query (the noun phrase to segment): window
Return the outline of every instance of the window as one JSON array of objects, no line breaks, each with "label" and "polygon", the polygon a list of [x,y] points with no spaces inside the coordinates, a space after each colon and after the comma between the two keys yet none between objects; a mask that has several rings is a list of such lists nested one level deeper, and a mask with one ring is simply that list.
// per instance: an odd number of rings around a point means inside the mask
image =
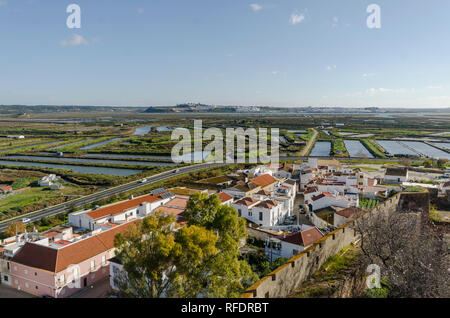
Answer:
[{"label": "window", "polygon": [[17,286],[19,284],[18,280],[15,280],[14,282]]},{"label": "window", "polygon": [[37,272],[35,272],[35,276],[37,276]]},{"label": "window", "polygon": [[27,288],[29,288],[29,285],[27,281],[25,284],[26,289]]},{"label": "window", "polygon": [[262,221],[263,219],[263,213],[261,212],[259,212],[259,220]]},{"label": "window", "polygon": [[250,216],[252,216],[252,211],[249,211],[248,214]]},{"label": "window", "polygon": [[238,209],[239,218],[242,214],[241,209]]},{"label": "window", "polygon": [[38,289],[38,286],[35,286],[36,289]]},{"label": "window", "polygon": [[95,268],[95,260],[91,260],[91,270],[94,270]]},{"label": "window", "polygon": [[14,266],[14,271],[17,271],[17,266]]},{"label": "window", "polygon": [[8,276],[4,276],[3,280],[6,282],[10,281],[9,280],[9,277]]},{"label": "window", "polygon": [[106,257],[104,254],[102,257],[102,265],[106,265]]},{"label": "window", "polygon": [[63,275],[61,276],[60,276],[59,280],[61,284],[64,284],[65,282],[65,276]]},{"label": "window", "polygon": [[10,262],[7,262],[7,269],[9,272],[10,268]]},{"label": "window", "polygon": [[24,274],[27,275],[28,274],[28,270],[26,269],[24,269]]}]

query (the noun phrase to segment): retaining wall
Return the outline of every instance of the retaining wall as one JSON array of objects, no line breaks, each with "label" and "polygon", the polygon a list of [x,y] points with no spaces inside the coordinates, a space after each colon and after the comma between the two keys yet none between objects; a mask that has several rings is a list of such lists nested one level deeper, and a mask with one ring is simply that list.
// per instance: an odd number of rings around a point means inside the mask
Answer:
[{"label": "retaining wall", "polygon": [[[326,262],[330,257],[335,255],[345,247],[358,240],[358,235],[353,228],[354,219],[329,234],[299,254],[290,259],[287,264],[282,266],[263,278],[245,291],[240,298],[269,298],[285,297],[294,291],[296,287],[306,280]],[[370,213],[387,213],[397,211],[400,199],[403,194],[398,194],[373,208]],[[403,198],[402,202],[407,205],[412,201],[419,199],[422,204],[424,201],[422,192],[406,198]]]}]

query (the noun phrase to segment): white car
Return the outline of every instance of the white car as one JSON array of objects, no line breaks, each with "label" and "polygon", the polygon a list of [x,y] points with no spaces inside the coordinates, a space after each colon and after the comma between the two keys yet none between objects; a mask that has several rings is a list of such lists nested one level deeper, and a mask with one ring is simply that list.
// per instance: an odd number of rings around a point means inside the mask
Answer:
[{"label": "white car", "polygon": [[140,180],[140,183],[146,183],[148,181],[145,177],[144,179]]},{"label": "white car", "polygon": [[22,223],[27,224],[32,222],[32,220],[28,218],[23,218],[21,221]]}]

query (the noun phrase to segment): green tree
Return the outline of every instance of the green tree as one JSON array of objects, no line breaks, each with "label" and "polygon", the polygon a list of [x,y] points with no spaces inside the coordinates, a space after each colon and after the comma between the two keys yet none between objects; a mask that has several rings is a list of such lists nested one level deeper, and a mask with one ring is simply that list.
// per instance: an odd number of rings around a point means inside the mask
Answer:
[{"label": "green tree", "polygon": [[190,225],[194,225],[205,226],[209,225],[213,222],[218,209],[221,203],[220,199],[215,195],[209,196],[205,193],[196,193],[191,196],[186,207],[184,214],[184,216],[188,221]]},{"label": "green tree", "polygon": [[204,292],[205,287],[201,278],[208,272],[207,263],[210,258],[218,253],[215,245],[218,238],[213,232],[197,226],[188,226],[174,231],[176,222],[175,217],[156,214],[137,222],[126,233],[117,235],[115,242],[118,252],[116,256],[124,267],[124,274],[117,280],[121,293],[124,297],[143,298],[178,297],[194,297]]},{"label": "green tree", "polygon": [[204,278],[204,283],[208,284],[209,288],[206,292],[207,296],[212,297],[236,297],[250,284],[257,280],[257,276],[245,260],[240,260],[239,248],[243,246],[247,238],[246,221],[238,216],[237,212],[234,208],[222,205],[220,199],[215,195],[208,197],[204,194],[196,194],[191,197],[184,214],[187,220],[189,225],[199,225],[214,232],[218,237],[216,244],[219,253],[213,256],[208,262],[209,276]]}]

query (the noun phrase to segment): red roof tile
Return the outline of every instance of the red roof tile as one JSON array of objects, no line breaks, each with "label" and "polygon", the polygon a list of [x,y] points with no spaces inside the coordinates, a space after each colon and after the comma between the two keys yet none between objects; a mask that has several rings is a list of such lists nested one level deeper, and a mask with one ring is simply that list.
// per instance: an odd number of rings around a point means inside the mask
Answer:
[{"label": "red roof tile", "polygon": [[137,207],[141,204],[145,202],[150,203],[162,200],[161,194],[155,195],[147,195],[133,199],[121,202],[111,205],[99,208],[95,210],[85,213],[90,217],[95,220],[106,216],[118,214],[123,212],[129,209]]},{"label": "red roof tile", "polygon": [[317,241],[323,237],[323,234],[318,230],[314,227],[304,231],[292,233],[287,235],[276,237],[279,239],[286,242],[306,247],[312,244]]},{"label": "red roof tile", "polygon": [[222,203],[225,202],[226,202],[233,199],[233,197],[223,192],[222,192],[218,194],[218,196]]},{"label": "red roof tile", "polygon": [[335,212],[335,213],[346,218],[353,218],[359,216],[362,212],[363,214],[364,210],[360,208],[355,207],[351,207]]},{"label": "red roof tile", "polygon": [[243,198],[235,202],[235,204],[241,205],[250,206],[260,201],[257,200],[249,197],[244,197],[246,198]]},{"label": "red roof tile", "polygon": [[68,266],[78,264],[93,257],[114,248],[114,239],[117,234],[126,232],[134,222],[130,222],[116,227],[86,239],[75,242],[67,246],[57,249],[32,243],[26,243],[13,258],[12,261],[23,265],[57,273],[67,268]]},{"label": "red roof tile", "polygon": [[262,175],[253,179],[251,179],[251,182],[255,183],[255,184],[264,188],[277,182],[277,180],[272,176],[268,174],[263,174],[265,175]]}]

